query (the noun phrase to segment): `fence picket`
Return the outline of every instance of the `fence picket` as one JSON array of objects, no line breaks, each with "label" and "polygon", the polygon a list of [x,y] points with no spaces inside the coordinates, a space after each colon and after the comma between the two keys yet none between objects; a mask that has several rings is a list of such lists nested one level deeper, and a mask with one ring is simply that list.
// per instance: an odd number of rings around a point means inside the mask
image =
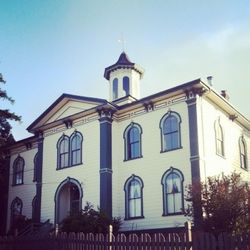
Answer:
[{"label": "fence picket", "polygon": [[200,232],[193,232],[189,237],[186,233],[180,232],[178,233],[167,233],[141,234],[139,235],[134,233],[127,235],[121,233],[117,235],[109,234],[105,235],[101,234],[66,233],[60,233],[51,235],[46,238],[39,238],[38,236],[14,237],[0,237],[0,249],[9,250],[31,250],[35,249],[40,250],[192,250],[227,250],[234,249],[250,250],[250,234],[247,234],[232,236],[226,233],[219,235],[218,240],[211,234]]}]

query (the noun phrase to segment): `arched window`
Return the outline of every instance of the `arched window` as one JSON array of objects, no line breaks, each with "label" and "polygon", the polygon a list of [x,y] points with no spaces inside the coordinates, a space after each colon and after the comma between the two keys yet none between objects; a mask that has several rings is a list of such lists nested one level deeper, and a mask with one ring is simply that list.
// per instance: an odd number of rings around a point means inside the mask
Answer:
[{"label": "arched window", "polygon": [[241,168],[245,169],[246,171],[248,167],[247,164],[247,152],[246,145],[245,141],[243,137],[240,137],[239,142],[240,158],[240,164]]},{"label": "arched window", "polygon": [[124,137],[125,155],[125,160],[128,160],[142,157],[141,148],[141,138],[142,130],[140,125],[135,123],[131,123],[125,130],[124,133]]},{"label": "arched window", "polygon": [[59,140],[57,144],[58,158],[58,169],[64,168],[69,166],[69,137],[65,135],[63,135]]},{"label": "arched window", "polygon": [[162,149],[161,151],[163,152],[176,149],[181,148],[181,129],[180,127],[181,119],[178,113],[170,111],[165,115],[163,117],[160,122],[161,135],[162,143]]},{"label": "arched window", "polygon": [[124,78],[123,76],[123,89],[125,93],[126,96],[130,94],[130,88],[129,79],[126,75]]},{"label": "arched window", "polygon": [[11,222],[11,226],[14,223],[15,219],[19,218],[17,217],[21,215],[22,215],[22,210],[23,204],[21,199],[17,197],[12,201],[11,206],[11,216],[10,220]]},{"label": "arched window", "polygon": [[82,162],[82,135],[78,132],[74,132],[71,136],[70,144],[71,152],[71,165],[75,165],[83,163]]},{"label": "arched window", "polygon": [[37,171],[38,157],[38,153],[36,153],[36,154],[33,161],[34,165],[34,171],[33,180],[34,182],[37,181]]},{"label": "arched window", "polygon": [[112,87],[113,95],[113,100],[117,99],[118,97],[118,80],[116,77],[113,81],[113,89]]},{"label": "arched window", "polygon": [[183,191],[183,184],[184,178],[182,173],[178,170],[172,167],[164,173],[161,183],[163,188],[163,215],[168,215],[179,214],[183,213],[184,204]]},{"label": "arched window", "polygon": [[143,218],[143,183],[140,177],[133,175],[126,181],[126,182],[124,186],[125,196],[125,217],[126,219]]},{"label": "arched window", "polygon": [[14,162],[13,167],[13,185],[19,185],[23,184],[24,165],[24,160],[23,158],[19,156]]},{"label": "arched window", "polygon": [[215,131],[216,147],[216,153],[221,156],[224,156],[224,139],[222,126],[221,126],[219,121],[216,121],[215,124]]}]

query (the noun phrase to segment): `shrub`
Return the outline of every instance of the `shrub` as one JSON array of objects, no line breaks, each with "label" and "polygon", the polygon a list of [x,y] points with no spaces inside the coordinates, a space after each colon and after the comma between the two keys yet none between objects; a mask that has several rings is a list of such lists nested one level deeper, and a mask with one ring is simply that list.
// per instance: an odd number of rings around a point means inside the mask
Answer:
[{"label": "shrub", "polygon": [[96,211],[91,204],[87,202],[86,206],[84,208],[81,212],[81,213],[75,215],[71,215],[64,219],[62,223],[62,231],[67,232],[73,232],[94,233],[104,233],[104,234],[108,233],[109,224],[113,226],[113,232],[114,234],[118,233],[119,230],[121,225],[121,219],[119,218],[113,218],[111,219],[107,216],[108,215],[99,209]]}]

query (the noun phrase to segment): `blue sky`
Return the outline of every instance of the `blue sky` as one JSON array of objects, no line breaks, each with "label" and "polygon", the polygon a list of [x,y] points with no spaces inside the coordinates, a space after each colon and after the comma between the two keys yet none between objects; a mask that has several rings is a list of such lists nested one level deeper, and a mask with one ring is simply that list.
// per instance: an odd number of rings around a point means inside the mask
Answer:
[{"label": "blue sky", "polygon": [[145,70],[145,74],[141,84],[141,97],[199,78],[205,79],[211,74],[214,78],[214,88],[218,90],[226,89],[229,93],[232,104],[237,108],[248,118],[250,117],[249,101],[250,81],[250,0],[233,1],[229,0],[212,0],[208,1],[198,0],[125,0],[18,0],[0,0],[0,71],[8,82],[4,87],[8,93],[16,101],[14,105],[8,105],[6,101],[1,103],[2,106],[8,108],[22,116],[22,123],[12,123],[14,137],[19,140],[29,136],[26,129],[39,115],[63,93],[67,93],[108,99],[108,82],[103,78],[104,68],[116,62],[122,50],[122,46],[118,42],[122,35],[126,39],[125,50],[131,60],[141,65]]}]

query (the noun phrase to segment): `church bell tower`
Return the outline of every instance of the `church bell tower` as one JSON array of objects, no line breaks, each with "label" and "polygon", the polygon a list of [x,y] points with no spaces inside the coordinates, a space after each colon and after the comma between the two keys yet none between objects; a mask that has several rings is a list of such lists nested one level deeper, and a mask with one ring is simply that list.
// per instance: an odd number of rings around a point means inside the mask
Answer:
[{"label": "church bell tower", "polygon": [[122,52],[117,62],[109,67],[105,68],[104,76],[109,82],[109,101],[122,104],[131,102],[140,98],[140,80],[142,79],[144,71],[140,66],[130,61],[126,53]]}]

